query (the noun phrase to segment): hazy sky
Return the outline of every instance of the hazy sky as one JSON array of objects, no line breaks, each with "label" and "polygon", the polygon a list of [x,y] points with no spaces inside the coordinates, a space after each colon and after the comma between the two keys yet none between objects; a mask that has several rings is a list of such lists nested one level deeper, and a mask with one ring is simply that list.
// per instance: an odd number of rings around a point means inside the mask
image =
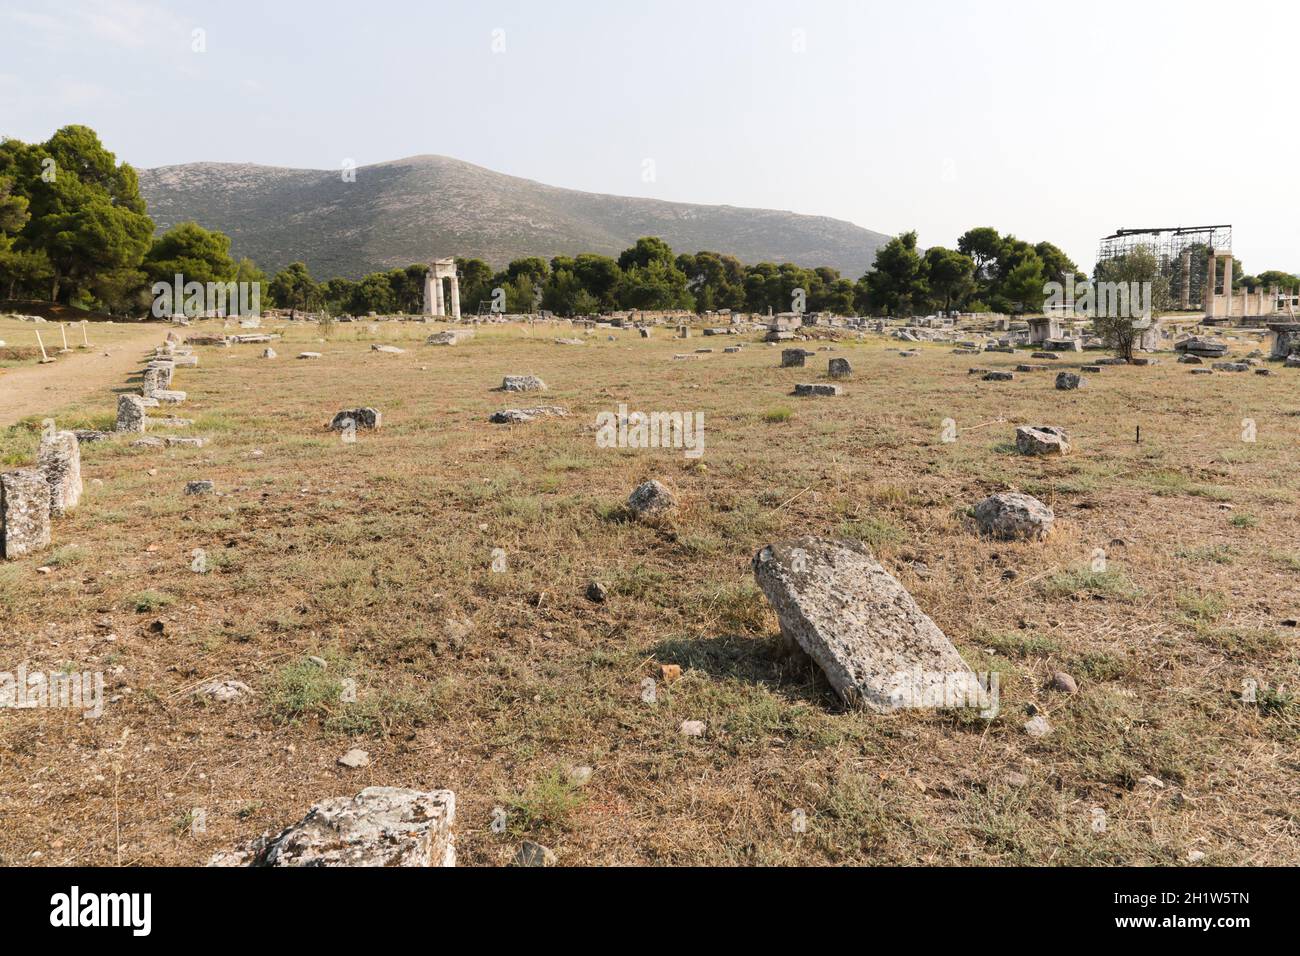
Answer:
[{"label": "hazy sky", "polygon": [[[970,225],[991,225],[1031,241],[1049,238],[1090,269],[1099,238],[1119,227],[1233,223],[1235,251],[1248,271],[1300,268],[1296,39],[1300,38],[1300,5],[1293,2],[947,2],[558,0],[403,2],[154,2],[150,0],[4,0],[0,7],[0,133],[32,142],[71,122],[92,125],[118,157],[142,167],[206,160],[323,168],[436,152],[556,186],[675,200],[776,208],[837,217],[890,234],[916,228],[923,245],[950,245]],[[195,29],[204,31],[205,52],[195,52]]]}]

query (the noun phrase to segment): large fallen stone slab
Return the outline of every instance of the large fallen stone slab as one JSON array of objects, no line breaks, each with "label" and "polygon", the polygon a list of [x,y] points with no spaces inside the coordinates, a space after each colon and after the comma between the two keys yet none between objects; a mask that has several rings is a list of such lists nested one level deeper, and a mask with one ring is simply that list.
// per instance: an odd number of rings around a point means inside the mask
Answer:
[{"label": "large fallen stone slab", "polygon": [[759,550],[752,562],[756,581],[776,612],[786,644],[800,648],[822,669],[832,687],[847,705],[885,714],[903,708],[929,706],[991,706],[975,675],[945,635],[920,608],[906,589],[858,542],[805,537],[771,544]]},{"label": "large fallen stone slab", "polygon": [[1174,350],[1202,357],[1215,358],[1223,356],[1228,350],[1227,343],[1214,339],[1194,336],[1174,344]]},{"label": "large fallen stone slab", "polygon": [[80,451],[77,435],[71,431],[59,431],[41,441],[37,456],[37,467],[44,476],[48,486],[50,498],[50,509],[52,516],[59,517],[76,507],[83,492]]},{"label": "large fallen stone slab", "polygon": [[555,406],[539,406],[530,408],[512,409],[503,409],[492,414],[489,419],[490,423],[501,424],[522,424],[546,417],[562,417],[567,416],[568,412],[566,408]]},{"label": "large fallen stone slab", "polygon": [[807,397],[821,396],[826,397],[837,397],[844,394],[841,386],[833,384],[817,383],[797,383],[792,393],[794,396]]},{"label": "large fallen stone slab", "polygon": [[317,803],[303,819],[273,836],[267,834],[231,852],[219,853],[211,859],[209,866],[300,867],[404,867],[455,866],[455,794],[448,790],[426,792],[392,787],[368,787],[354,797],[336,797]]},{"label": "large fallen stone slab", "polygon": [[44,474],[37,468],[17,470],[0,474],[0,557],[10,560],[43,550],[49,546],[51,541],[50,490]]},{"label": "large fallen stone slab", "polygon": [[467,329],[455,329],[432,334],[426,338],[426,345],[455,345],[474,336],[473,330]]}]

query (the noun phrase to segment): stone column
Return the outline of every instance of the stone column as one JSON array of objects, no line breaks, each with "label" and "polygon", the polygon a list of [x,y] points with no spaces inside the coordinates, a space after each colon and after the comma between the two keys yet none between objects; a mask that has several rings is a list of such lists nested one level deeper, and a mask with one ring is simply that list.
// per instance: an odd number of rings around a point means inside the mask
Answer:
[{"label": "stone column", "polygon": [[1190,296],[1191,249],[1183,251],[1181,258],[1182,279],[1181,300],[1181,309],[1186,311],[1191,309]]},{"label": "stone column", "polygon": [[1208,249],[1207,254],[1207,271],[1205,287],[1203,291],[1204,306],[1207,318],[1212,318],[1214,314],[1215,297],[1215,283],[1217,264],[1217,257],[1213,249]]},{"label": "stone column", "polygon": [[434,270],[431,268],[426,274],[424,286],[424,300],[423,315],[431,317],[435,315],[434,288],[435,281],[433,277]]},{"label": "stone column", "polygon": [[451,310],[450,314],[453,319],[459,320],[461,315],[460,308],[458,277],[453,274],[450,279],[450,306]]},{"label": "stone column", "polygon": [[436,316],[441,317],[446,317],[446,300],[444,287],[442,277],[439,275],[435,277],[435,288]]},{"label": "stone column", "polygon": [[1233,265],[1231,253],[1224,258],[1223,273],[1223,285],[1227,315],[1231,318],[1233,310],[1232,306],[1234,297],[1232,284],[1233,280]]}]

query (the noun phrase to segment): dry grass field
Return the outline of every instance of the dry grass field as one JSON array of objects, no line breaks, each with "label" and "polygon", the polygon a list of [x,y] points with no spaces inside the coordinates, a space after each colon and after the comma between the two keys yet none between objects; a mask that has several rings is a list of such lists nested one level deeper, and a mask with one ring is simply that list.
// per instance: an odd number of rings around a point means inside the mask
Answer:
[{"label": "dry grass field", "polygon": [[[0,862],[7,864],[203,864],[216,852],[299,819],[314,802],[376,784],[456,791],[461,865],[506,865],[525,837],[552,847],[560,864],[1183,864],[1194,850],[1209,864],[1300,864],[1300,663],[1299,371],[1194,376],[1167,355],[1157,367],[1107,367],[1077,392],[1056,391],[1051,371],[985,383],[967,367],[1013,368],[1027,355],[964,356],[927,344],[908,359],[884,336],[843,342],[791,370],[755,335],[678,340],[602,330],[581,347],[554,344],[569,326],[492,327],[457,347],[425,347],[426,326],[389,324],[287,329],[272,361],[256,345],[198,349],[201,367],[176,371],[203,448],[133,449],[124,439],[82,446],[86,494],[78,511],[56,523],[53,550],[0,566],[1,669],[104,671],[108,702],[98,720],[70,711],[0,711]],[[859,713],[845,710],[820,676],[780,657],[777,621],[754,584],[749,560],[768,541],[805,534],[862,539],[979,671],[1001,672],[1001,711],[992,721],[964,712]],[[597,448],[595,416],[622,403],[633,410],[704,412],[706,452],[695,462],[678,450]],[[1055,508],[1057,524],[1045,543],[982,540],[966,511],[983,496],[1008,489],[1034,494]],[[61,427],[110,427],[121,382],[0,433],[0,456],[8,467],[32,460],[41,417],[55,414]],[[626,519],[622,506],[636,483],[654,476],[681,493],[681,513],[657,528]],[[1074,453],[1051,461],[1015,453],[1017,424],[1059,424],[1072,435]],[[856,372],[841,398],[792,398],[795,382],[824,380],[827,357],[848,356]],[[368,405],[383,411],[383,427],[348,445],[325,427],[337,410]],[[488,424],[495,409],[562,404],[571,415],[514,426]],[[194,688],[215,678],[243,681],[254,693],[227,705],[196,698]],[[533,373],[551,386],[541,396],[498,393],[502,375]],[[674,662],[683,675],[643,703],[640,684]],[[1055,732],[1037,740],[1021,729],[1032,707],[1048,716]],[[370,766],[346,770],[336,759],[354,746],[370,752]],[[1049,689],[1056,670],[1074,675],[1077,696]],[[216,495],[185,496],[193,479],[214,480]],[[705,721],[704,737],[682,736],[682,720]],[[193,550],[206,551],[210,572],[191,571]],[[401,356],[370,351],[373,341],[405,346]],[[569,780],[575,765],[595,770],[585,786]],[[604,604],[585,595],[593,580],[609,589]],[[941,441],[944,419],[956,421],[956,442]]]},{"label": "dry grass field", "polygon": [[41,323],[25,322],[11,316],[0,315],[0,341],[5,343],[0,349],[0,369],[18,368],[37,363],[41,356],[37,333],[43,342],[49,356],[57,358],[59,350],[63,348],[65,332],[68,348],[75,352],[90,346],[90,350],[110,348],[121,342],[133,340],[145,328],[157,330],[159,325],[134,322],[104,322],[88,323],[83,334],[82,324],[53,322]]}]

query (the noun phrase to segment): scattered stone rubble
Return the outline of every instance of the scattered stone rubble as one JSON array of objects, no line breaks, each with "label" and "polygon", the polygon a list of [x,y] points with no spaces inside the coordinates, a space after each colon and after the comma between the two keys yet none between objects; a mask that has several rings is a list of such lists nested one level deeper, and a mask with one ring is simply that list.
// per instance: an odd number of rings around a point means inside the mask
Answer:
[{"label": "scattered stone rubble", "polygon": [[273,836],[269,833],[232,851],[219,853],[210,860],[209,866],[298,867],[455,867],[455,795],[451,790],[423,791],[390,787],[368,787],[354,797],[336,797],[317,803],[303,819]]}]

